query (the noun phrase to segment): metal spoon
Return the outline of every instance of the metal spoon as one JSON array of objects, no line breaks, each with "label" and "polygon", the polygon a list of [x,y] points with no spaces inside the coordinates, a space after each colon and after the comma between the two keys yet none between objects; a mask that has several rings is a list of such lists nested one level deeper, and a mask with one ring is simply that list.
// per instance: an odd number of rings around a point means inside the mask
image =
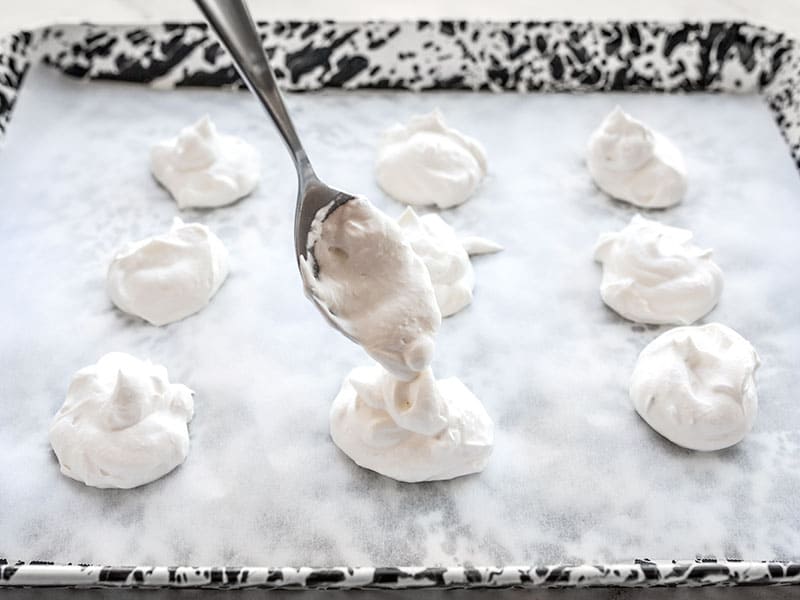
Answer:
[{"label": "metal spoon", "polygon": [[298,193],[295,214],[294,230],[295,252],[306,295],[315,305],[332,326],[349,338],[357,342],[341,325],[325,304],[315,296],[301,262],[308,261],[313,267],[313,277],[318,277],[318,270],[308,238],[312,223],[320,210],[329,205],[325,217],[356,196],[329,187],[318,178],[298,137],[279,90],[258,33],[244,0],[194,0],[229,53],[239,73],[252,93],[258,98],[271,117],[286,145],[293,160],[298,176]]}]

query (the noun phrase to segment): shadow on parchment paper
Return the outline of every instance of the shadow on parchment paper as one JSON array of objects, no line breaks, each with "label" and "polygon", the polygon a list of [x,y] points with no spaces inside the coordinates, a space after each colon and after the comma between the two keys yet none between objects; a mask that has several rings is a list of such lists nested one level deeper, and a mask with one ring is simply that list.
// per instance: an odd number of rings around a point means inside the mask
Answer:
[{"label": "shadow on parchment paper", "polygon": [[526,599],[545,600],[723,600],[780,600],[800,598],[800,586],[781,587],[716,587],[694,588],[626,589],[554,589],[532,590],[511,589],[497,590],[414,590],[392,591],[387,590],[311,591],[250,589],[221,591],[217,590],[106,590],[96,589],[77,590],[59,589],[0,589],[0,599],[5,600],[31,600],[38,598],[61,600],[88,600],[115,599],[136,600],[141,597],[150,600],[209,600],[265,598],[272,600],[456,600],[487,600],[491,598],[518,600]]}]

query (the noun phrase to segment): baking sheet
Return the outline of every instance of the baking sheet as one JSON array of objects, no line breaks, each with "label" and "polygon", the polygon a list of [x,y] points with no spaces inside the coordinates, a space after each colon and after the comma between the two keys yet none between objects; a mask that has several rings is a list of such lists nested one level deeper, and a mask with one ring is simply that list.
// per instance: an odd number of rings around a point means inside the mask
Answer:
[{"label": "baking sheet", "polygon": [[[710,95],[500,95],[455,93],[329,92],[289,96],[288,103],[320,176],[341,188],[366,194],[392,216],[404,208],[382,195],[371,176],[376,144],[383,127],[438,105],[450,123],[482,140],[490,158],[490,174],[475,199],[441,215],[460,231],[490,237],[507,247],[504,253],[475,259],[477,289],[473,306],[443,323],[434,367],[439,377],[458,375],[481,399],[496,423],[496,449],[485,473],[452,481],[417,485],[400,484],[354,466],[328,439],[328,409],[345,373],[367,360],[362,351],[329,328],[303,296],[291,249],[295,178],[288,156],[258,104],[246,93],[221,90],[158,91],[134,85],[76,82],[42,68],[33,71],[21,94],[0,160],[0,267],[6,292],[0,296],[0,451],[0,554],[12,558],[115,564],[421,565],[610,562],[638,557],[685,558],[700,554],[756,559],[800,557],[798,449],[800,430],[795,391],[800,380],[800,242],[800,179],[770,114],[758,97]],[[727,279],[721,303],[705,320],[727,323],[753,342],[764,363],[758,374],[760,410],[754,431],[737,447],[710,455],[680,450],[657,436],[631,410],[625,389],[638,352],[664,328],[638,327],[615,316],[598,298],[599,268],[591,259],[597,234],[623,227],[636,210],[608,199],[594,188],[582,160],[588,134],[616,103],[679,142],[691,171],[686,203],[650,217],[695,230],[698,243],[712,247]],[[231,249],[232,275],[207,309],[184,321],[159,329],[117,312],[103,291],[109,257],[126,241],[164,231],[179,211],[146,170],[148,147],[207,112],[222,130],[246,137],[261,150],[265,178],[255,194],[231,208],[180,213],[183,218],[207,223]],[[74,371],[116,349],[167,365],[171,379],[197,391],[189,458],[181,468],[153,484],[131,491],[95,490],[61,476],[45,435]]]}]

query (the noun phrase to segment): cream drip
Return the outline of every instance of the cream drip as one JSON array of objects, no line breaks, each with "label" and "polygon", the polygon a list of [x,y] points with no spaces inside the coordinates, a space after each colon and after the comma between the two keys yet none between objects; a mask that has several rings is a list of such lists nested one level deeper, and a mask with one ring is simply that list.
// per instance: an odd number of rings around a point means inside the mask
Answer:
[{"label": "cream drip", "polygon": [[414,482],[447,479],[481,471],[487,464],[493,445],[493,423],[478,399],[456,377],[435,381],[431,369],[424,370],[411,382],[399,382],[379,366],[355,368],[345,380],[331,408],[331,435],[335,443],[359,465],[399,481]]}]

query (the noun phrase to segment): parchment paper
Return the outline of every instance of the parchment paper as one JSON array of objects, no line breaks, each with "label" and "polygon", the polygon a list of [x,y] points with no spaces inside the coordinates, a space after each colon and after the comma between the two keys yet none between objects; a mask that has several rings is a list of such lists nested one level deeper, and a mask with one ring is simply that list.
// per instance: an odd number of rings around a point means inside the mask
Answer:
[{"label": "parchment paper", "polygon": [[[404,208],[378,191],[372,173],[376,142],[385,126],[439,106],[450,124],[484,142],[490,161],[490,175],[472,201],[441,216],[463,233],[484,235],[506,246],[504,253],[475,259],[477,287],[473,306],[443,323],[434,366],[439,377],[457,375],[481,399],[496,423],[496,448],[485,473],[448,482],[407,486],[358,468],[332,444],[328,434],[328,408],[347,370],[368,361],[363,351],[329,328],[302,294],[291,243],[296,181],[287,154],[260,106],[248,93],[219,90],[160,91],[124,84],[82,83],[39,68],[24,87],[0,159],[0,451],[0,555],[15,559],[130,564],[378,565],[504,564],[687,558],[700,554],[757,559],[800,559],[799,415],[796,392],[800,378],[800,180],[768,109],[758,97],[711,95],[497,95],[466,93],[329,92],[290,96],[287,103],[321,177],[342,189],[364,193],[392,216]],[[677,448],[654,433],[632,410],[626,385],[639,351],[663,329],[632,325],[603,306],[598,293],[600,270],[591,257],[598,233],[623,228],[636,209],[608,199],[593,186],[584,163],[585,141],[604,115],[617,104],[677,141],[690,167],[690,192],[681,206],[649,215],[665,223],[692,228],[700,245],[712,247],[727,279],[721,303],[703,322],[721,321],[751,340],[764,362],[758,374],[760,409],[754,430],[740,445],[722,452],[696,453]],[[151,485],[129,491],[94,490],[61,475],[45,434],[73,373],[109,351],[123,351],[167,365],[171,379],[197,391],[189,458],[182,467]],[[187,320],[159,329],[114,310],[104,291],[105,269],[115,250],[126,242],[164,231],[177,215],[208,224],[230,248],[233,273],[208,308]],[[174,133],[206,112],[222,130],[245,137],[262,152],[263,181],[254,195],[227,209],[181,212],[147,172],[149,144]]]}]

